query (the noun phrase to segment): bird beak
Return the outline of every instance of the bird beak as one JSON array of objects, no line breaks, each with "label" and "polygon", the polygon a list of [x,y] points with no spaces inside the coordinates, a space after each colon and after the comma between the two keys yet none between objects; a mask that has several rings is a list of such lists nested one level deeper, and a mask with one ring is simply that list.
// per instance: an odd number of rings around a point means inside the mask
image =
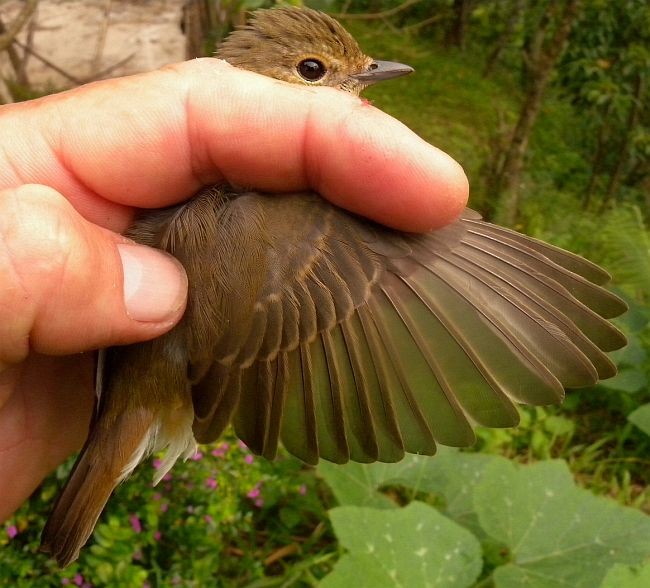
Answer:
[{"label": "bird beak", "polygon": [[356,74],[349,75],[350,77],[367,85],[372,84],[376,82],[398,77],[412,73],[414,69],[407,65],[395,62],[374,60],[370,65],[366,71]]}]

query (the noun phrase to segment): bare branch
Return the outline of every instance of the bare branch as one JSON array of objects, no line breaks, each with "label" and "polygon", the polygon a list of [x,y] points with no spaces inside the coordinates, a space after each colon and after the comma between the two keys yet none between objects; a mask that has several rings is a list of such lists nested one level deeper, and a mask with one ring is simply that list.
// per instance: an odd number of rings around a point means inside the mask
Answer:
[{"label": "bare branch", "polygon": [[19,41],[14,40],[14,43],[50,68],[52,69],[68,80],[77,85],[82,85],[84,81],[70,74],[43,56],[34,49],[27,46]]},{"label": "bare branch", "polygon": [[105,0],[103,11],[103,19],[98,37],[94,57],[90,69],[90,76],[97,76],[105,48],[107,35],[109,26],[112,7],[112,0]]},{"label": "bare branch", "polygon": [[337,19],[358,20],[367,20],[384,19],[392,16],[420,2],[422,0],[405,0],[402,4],[390,9],[375,13],[362,13],[352,14],[344,13],[334,14],[330,13],[330,16]]},{"label": "bare branch", "polygon": [[444,14],[437,14],[414,24],[405,26],[400,29],[404,32],[412,32],[417,30],[425,26],[444,19],[448,18],[448,16]]},{"label": "bare branch", "polygon": [[6,26],[6,32],[0,35],[0,51],[4,51],[14,42],[16,37],[19,33],[25,24],[32,15],[38,4],[38,0],[26,0],[24,5],[20,12],[16,17],[13,22]]}]

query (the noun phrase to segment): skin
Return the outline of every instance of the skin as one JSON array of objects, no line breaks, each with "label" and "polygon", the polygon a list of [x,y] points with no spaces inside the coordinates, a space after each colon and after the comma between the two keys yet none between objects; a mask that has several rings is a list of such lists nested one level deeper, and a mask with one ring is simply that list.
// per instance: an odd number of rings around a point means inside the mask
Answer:
[{"label": "skin", "polygon": [[68,92],[0,109],[0,372],[0,521],[10,516],[50,471],[84,443],[92,402],[94,348],[145,340],[164,333],[180,319],[185,305],[186,283],[183,269],[166,255],[129,242],[118,233],[126,229],[137,207],[156,208],[183,201],[204,185],[224,181],[275,192],[312,188],[336,204],[402,230],[425,231],[452,221],[465,206],[468,190],[466,177],[457,162],[416,136],[402,124],[351,95],[331,89],[296,87],[237,69],[215,59],[201,59],[140,75],[94,83]]}]

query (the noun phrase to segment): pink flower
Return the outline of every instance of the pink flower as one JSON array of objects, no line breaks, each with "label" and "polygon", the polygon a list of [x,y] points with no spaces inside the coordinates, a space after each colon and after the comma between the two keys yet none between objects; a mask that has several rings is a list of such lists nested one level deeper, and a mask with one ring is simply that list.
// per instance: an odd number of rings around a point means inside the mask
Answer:
[{"label": "pink flower", "polygon": [[260,490],[259,485],[257,485],[251,489],[247,494],[247,497],[253,499],[258,498],[261,494]]},{"label": "pink flower", "polygon": [[168,503],[161,503],[160,507],[160,511],[164,513],[168,511],[169,505]]},{"label": "pink flower", "polygon": [[244,458],[245,463],[250,464],[252,464],[254,460],[254,456],[251,454],[247,454]]},{"label": "pink flower", "polygon": [[162,496],[161,494],[157,492],[158,493],[154,493],[152,497],[154,501],[157,501],[161,500]]},{"label": "pink flower", "polygon": [[259,508],[260,508],[263,506],[264,502],[263,498],[259,497],[261,498],[256,498],[254,501],[254,505]]},{"label": "pink flower", "polygon": [[298,493],[303,496],[306,495],[307,491],[306,485],[304,484],[302,484],[298,489]]},{"label": "pink flower", "polygon": [[157,458],[155,458],[152,463],[154,469],[159,469],[163,463],[161,459]]},{"label": "pink flower", "polygon": [[228,450],[229,450],[230,446],[228,443],[224,442],[219,445],[219,446],[212,450],[211,454],[215,457],[224,457]]},{"label": "pink flower", "polygon": [[169,472],[165,474],[162,479],[164,481],[171,481],[173,477],[171,472]]},{"label": "pink flower", "polygon": [[129,518],[132,528],[133,529],[135,533],[141,533],[142,531],[142,525],[140,519],[134,514],[132,514]]},{"label": "pink flower", "polygon": [[218,486],[218,482],[213,478],[208,478],[205,482],[206,487],[213,490],[217,488]]},{"label": "pink flower", "polygon": [[14,525],[10,525],[6,530],[7,536],[11,539],[15,538],[18,534],[18,530],[16,526]]},{"label": "pink flower", "polygon": [[202,452],[198,451],[196,451],[192,457],[192,460],[196,461],[200,461],[203,457],[203,456]]},{"label": "pink flower", "polygon": [[75,584],[78,586],[82,586],[84,582],[83,576],[80,574],[76,574],[73,579],[74,584]]},{"label": "pink flower", "polygon": [[154,532],[153,537],[155,541],[160,541],[160,540],[162,536],[161,532],[157,530],[157,531]]}]

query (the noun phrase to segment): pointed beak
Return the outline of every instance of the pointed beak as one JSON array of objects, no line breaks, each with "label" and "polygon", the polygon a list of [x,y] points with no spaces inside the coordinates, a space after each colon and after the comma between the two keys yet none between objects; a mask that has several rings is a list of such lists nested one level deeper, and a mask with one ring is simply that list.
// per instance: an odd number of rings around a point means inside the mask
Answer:
[{"label": "pointed beak", "polygon": [[395,62],[374,60],[366,71],[356,74],[349,75],[350,77],[364,84],[368,85],[373,83],[398,77],[412,73],[414,69],[407,65]]}]

